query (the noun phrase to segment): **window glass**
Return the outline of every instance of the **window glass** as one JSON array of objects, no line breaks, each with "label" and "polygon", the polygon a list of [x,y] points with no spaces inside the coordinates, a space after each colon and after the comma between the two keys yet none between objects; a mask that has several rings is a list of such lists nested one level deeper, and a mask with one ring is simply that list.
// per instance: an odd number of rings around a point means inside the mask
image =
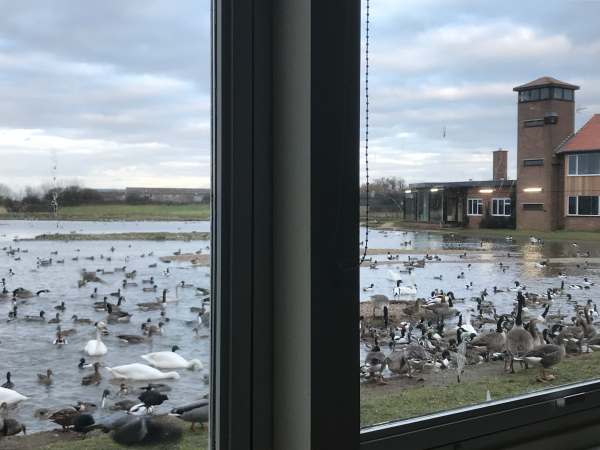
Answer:
[{"label": "window glass", "polygon": [[568,214],[572,215],[576,215],[577,213],[577,197],[573,196],[570,196],[568,200],[569,200],[568,205]]},{"label": "window glass", "polygon": [[568,158],[568,174],[571,175],[576,175],[577,173],[577,155],[569,155]]},{"label": "window glass", "polygon": [[574,98],[574,91],[570,89],[564,89],[563,95],[565,100],[573,100]]},{"label": "window glass", "polygon": [[[600,103],[595,78],[597,60],[591,57],[594,42],[600,42],[600,29],[595,23],[600,5],[581,7],[590,13],[565,25],[564,18],[572,12],[567,2],[470,2],[428,1],[370,2],[369,99],[363,83],[363,115],[369,109],[369,178],[398,177],[421,187],[416,204],[419,226],[397,219],[392,207],[371,217],[375,222],[369,233],[371,263],[361,266],[361,403],[363,425],[453,411],[460,406],[481,404],[600,377],[600,352],[582,353],[570,344],[569,355],[553,366],[542,368],[530,356],[527,364],[504,340],[509,333],[526,334],[528,351],[544,343],[561,345],[560,329],[574,326],[583,333],[583,306],[600,295],[600,276],[588,270],[590,289],[569,289],[569,285],[583,285],[583,272],[576,267],[572,241],[560,233],[539,233],[525,228],[541,228],[568,210],[577,212],[576,198],[560,208],[546,206],[551,188],[536,177],[536,172],[551,167],[543,160],[586,123]],[[572,100],[571,93],[545,84],[544,76],[579,85],[587,103],[557,111],[557,103],[545,99]],[[580,157],[569,156],[565,174],[600,174],[600,157],[588,154]],[[556,183],[576,195],[592,192],[594,180],[560,179]],[[597,196],[581,200],[579,213],[598,214]],[[493,168],[492,142],[507,146],[506,175],[499,153]],[[569,226],[594,227],[595,218],[564,220]],[[553,289],[548,313],[543,316],[549,288]],[[525,297],[517,325],[519,296]],[[557,274],[566,273],[564,290]],[[429,192],[431,186],[444,186],[443,191]],[[544,238],[544,245],[528,236]],[[363,27],[367,17],[363,9]]]},{"label": "window glass", "polygon": [[578,196],[578,215],[598,215],[598,196]]},{"label": "window glass", "polygon": [[[0,447],[35,449],[130,448],[129,444],[153,443],[152,448],[207,448],[210,341],[211,160],[210,1],[158,0],[150,2],[107,0],[103,1],[3,2],[0,20],[0,328],[1,355],[0,360]],[[55,431],[92,426],[87,434]],[[10,444],[4,434],[28,432]]]},{"label": "window glass", "polygon": [[577,155],[578,162],[577,163],[577,171],[578,175],[600,175],[600,153],[583,153]]}]

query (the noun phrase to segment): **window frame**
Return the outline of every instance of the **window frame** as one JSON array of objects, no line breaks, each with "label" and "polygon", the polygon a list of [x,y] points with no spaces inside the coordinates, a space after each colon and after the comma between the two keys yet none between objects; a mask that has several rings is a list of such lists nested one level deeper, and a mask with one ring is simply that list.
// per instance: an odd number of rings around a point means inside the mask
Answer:
[{"label": "window frame", "polygon": [[[595,155],[600,159],[600,151],[590,151],[583,153],[572,153],[568,154],[567,161],[567,176],[572,177],[595,177],[600,176],[600,169],[598,173],[586,174],[579,174],[579,160],[581,156]],[[571,164],[572,158],[575,162],[575,173],[571,174]]]},{"label": "window frame", "polygon": [[[523,167],[543,167],[544,165],[544,158],[530,158],[526,159],[523,159]],[[536,162],[536,164],[531,164],[531,162]],[[537,164],[537,162],[541,162],[541,164]]]},{"label": "window frame", "polygon": [[[483,198],[473,197],[468,197],[467,200],[467,216],[483,216],[484,212]],[[478,212],[479,213],[472,213],[472,208],[473,202],[475,202],[476,208]]]},{"label": "window frame", "polygon": [[[434,415],[360,429],[360,396],[357,370],[358,352],[359,273],[357,263],[359,180],[360,4],[358,0],[214,0],[213,11],[213,174],[212,323],[210,447],[215,450],[286,448],[292,450],[303,448],[292,437],[310,437],[310,448],[385,450],[400,448],[422,449],[459,444],[462,449],[486,447],[492,438],[495,446],[529,440],[549,432],[555,433],[600,421],[600,381],[592,381]],[[294,304],[281,297],[275,304],[272,293],[275,269],[285,271],[286,247],[299,233],[312,239],[306,254],[296,255],[311,268],[309,295],[305,300],[311,311],[306,323],[294,319]],[[299,189],[280,172],[296,156],[310,156],[310,172],[302,168],[310,189]],[[288,219],[297,198],[310,206],[309,230],[299,228]],[[285,136],[296,124],[308,129],[309,145],[299,149],[283,145]],[[308,98],[309,111],[291,111],[290,98]],[[289,340],[303,348],[291,358],[277,344]],[[294,387],[307,385],[310,391],[289,402]],[[331,359],[330,348],[321,342],[343,342]],[[302,58],[309,58],[310,70],[303,71]],[[299,326],[307,340],[296,341]],[[579,433],[579,443],[592,435]],[[331,195],[338,200],[331,208]],[[304,370],[294,372],[300,362]],[[302,88],[293,96],[296,84]],[[336,372],[336,377],[322,375]]]},{"label": "window frame", "polygon": [[[567,212],[566,216],[573,217],[600,217],[600,196],[590,195],[567,195],[566,200],[566,212]],[[585,197],[596,198],[598,201],[598,214],[579,214],[579,201],[580,197]],[[575,199],[575,213],[570,213],[570,201],[571,197]]]},{"label": "window frame", "polygon": [[[493,198],[492,199],[492,211],[491,215],[497,217],[508,217],[512,216],[512,199],[509,197],[495,197]],[[498,213],[494,213],[494,205],[495,201],[498,205],[498,212],[499,210],[500,202],[502,202],[502,206],[503,212],[502,214]],[[508,201],[508,206],[510,209],[510,213],[506,214],[507,203]]]}]

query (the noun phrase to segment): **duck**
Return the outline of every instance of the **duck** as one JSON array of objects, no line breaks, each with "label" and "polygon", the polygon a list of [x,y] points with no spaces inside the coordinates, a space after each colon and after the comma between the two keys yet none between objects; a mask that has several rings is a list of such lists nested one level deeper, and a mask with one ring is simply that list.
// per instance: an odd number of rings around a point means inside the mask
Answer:
[{"label": "duck", "polygon": [[129,411],[137,405],[139,404],[136,400],[126,399],[124,399],[116,402],[109,407],[110,410],[115,411]]},{"label": "duck", "polygon": [[68,407],[59,410],[50,415],[47,419],[61,426],[64,431],[68,431],[69,427],[71,427],[73,423],[73,419],[80,414],[78,410],[74,407]]},{"label": "duck", "polygon": [[171,351],[156,352],[143,355],[140,357],[153,366],[160,369],[187,369],[194,370],[203,368],[202,364],[199,360],[195,359],[189,361],[175,352],[180,349],[176,344],[171,349]]},{"label": "duck", "polygon": [[80,358],[80,360],[78,364],[78,368],[81,369],[79,370],[92,367],[94,365],[90,364],[86,363],[86,362],[85,358]]},{"label": "duck", "polygon": [[149,381],[167,379],[179,379],[180,375],[176,371],[166,372],[162,372],[148,365],[139,363],[133,363],[131,364],[123,365],[110,368],[111,367],[105,367],[115,379],[127,379],[133,381]]},{"label": "duck", "polygon": [[20,402],[28,399],[28,397],[22,395],[16,391],[4,387],[0,387],[0,404],[5,403],[9,406],[16,404]]},{"label": "duck", "polygon": [[128,335],[124,334],[122,335],[117,335],[117,338],[121,341],[125,343],[132,344],[137,344],[149,341],[147,336],[133,335]]},{"label": "duck", "polygon": [[57,324],[61,322],[60,315],[60,314],[61,313],[57,312],[54,318],[50,319],[47,323],[50,324]]},{"label": "duck", "polygon": [[146,335],[151,336],[156,334],[161,335],[162,333],[162,329],[164,325],[161,321],[156,325],[149,323],[142,323],[141,328]]},{"label": "duck", "polygon": [[28,315],[24,317],[24,320],[28,322],[44,322],[46,321],[45,317],[45,313],[42,309],[39,314],[38,316],[32,316]]},{"label": "duck", "polygon": [[72,319],[75,324],[90,324],[90,325],[94,322],[90,319],[86,318],[80,318],[76,315],[73,315],[71,319]]},{"label": "duck", "polygon": [[375,285],[372,282],[369,286],[365,287],[362,288],[363,292],[369,292],[374,290]]},{"label": "duck", "polygon": [[199,401],[178,407],[172,409],[170,415],[177,417],[184,421],[191,423],[191,431],[195,431],[195,424],[198,423],[203,427],[208,421],[209,415],[209,399],[203,399]]},{"label": "duck", "polygon": [[517,314],[514,325],[507,334],[506,343],[506,349],[508,356],[505,363],[505,370],[507,370],[510,365],[510,372],[514,374],[514,359],[521,357],[525,354],[533,350],[533,337],[528,331],[524,329],[522,319],[522,312],[524,300],[523,296],[520,292],[517,298],[518,305],[517,308]]},{"label": "duck", "polygon": [[85,353],[89,356],[102,356],[108,353],[108,349],[101,339],[101,331],[106,329],[106,325],[102,322],[98,322],[96,325],[96,339],[89,340],[84,348]]},{"label": "duck", "polygon": [[39,374],[37,375],[38,383],[43,384],[47,386],[52,384],[53,382],[53,372],[51,369],[47,369],[46,374]]},{"label": "duck", "polygon": [[64,312],[66,309],[65,303],[63,300],[60,304],[60,305],[55,306],[54,309],[59,311]]},{"label": "duck", "polygon": [[155,285],[151,287],[143,287],[142,290],[144,292],[156,292],[159,286]]},{"label": "duck", "polygon": [[82,378],[81,384],[84,385],[89,385],[93,384],[98,385],[102,379],[102,377],[99,371],[100,367],[100,363],[98,362],[93,363],[94,373],[87,375]]},{"label": "duck", "polygon": [[108,323],[129,323],[131,319],[131,314],[126,312],[119,309],[114,310],[112,304],[107,304],[107,311],[108,312],[107,319]]},{"label": "duck", "polygon": [[154,277],[152,276],[148,279],[144,279],[142,280],[142,284],[152,284],[153,286],[154,282]]}]

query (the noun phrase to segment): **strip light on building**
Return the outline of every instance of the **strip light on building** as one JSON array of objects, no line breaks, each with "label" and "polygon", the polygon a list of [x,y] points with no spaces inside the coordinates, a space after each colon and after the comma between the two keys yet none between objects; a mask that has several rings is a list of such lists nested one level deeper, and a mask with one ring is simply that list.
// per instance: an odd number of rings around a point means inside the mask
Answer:
[{"label": "strip light on building", "polygon": [[437,192],[440,190],[437,188],[432,188],[431,187],[430,192]]},{"label": "strip light on building", "polygon": [[526,188],[522,191],[524,192],[529,193],[538,193],[542,191],[542,188],[540,187],[533,187],[531,188]]},{"label": "strip light on building", "polygon": [[492,189],[480,189],[479,192],[482,193],[489,194],[487,193],[492,193],[495,191]]},{"label": "strip light on building", "polygon": [[412,190],[408,189],[410,190],[405,190],[404,192],[405,194],[409,194],[412,193]]}]

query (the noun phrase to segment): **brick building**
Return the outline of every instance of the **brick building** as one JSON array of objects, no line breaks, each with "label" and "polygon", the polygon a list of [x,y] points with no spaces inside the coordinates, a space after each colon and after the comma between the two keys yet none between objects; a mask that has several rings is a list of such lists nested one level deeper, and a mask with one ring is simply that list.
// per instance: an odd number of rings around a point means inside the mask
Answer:
[{"label": "brick building", "polygon": [[575,134],[575,92],[580,87],[549,77],[543,77],[514,88],[518,95],[517,154],[517,180],[507,180],[507,152],[503,150],[494,151],[492,180],[445,183],[413,183],[406,192],[401,213],[405,220],[431,224],[494,228],[512,228],[549,231],[558,229],[579,230],[600,230],[600,114],[595,115]]}]

